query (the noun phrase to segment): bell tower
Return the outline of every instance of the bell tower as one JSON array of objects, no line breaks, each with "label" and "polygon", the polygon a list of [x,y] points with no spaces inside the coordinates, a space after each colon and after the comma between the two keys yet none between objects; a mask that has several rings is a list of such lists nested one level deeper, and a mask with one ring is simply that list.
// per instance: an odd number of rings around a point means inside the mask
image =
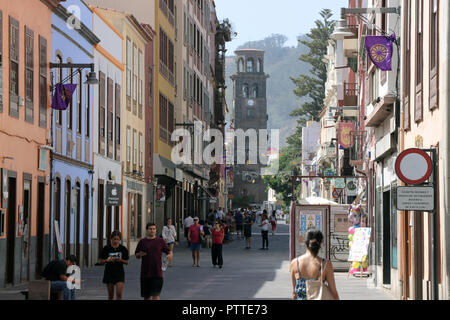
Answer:
[{"label": "bell tower", "polygon": [[[233,169],[235,174],[233,190],[234,199],[245,198],[253,204],[263,204],[267,199],[266,185],[262,179],[261,172],[265,165],[260,160],[260,130],[267,130],[267,123],[268,119],[267,110],[266,87],[268,75],[264,74],[264,50],[244,49],[235,52],[235,59],[237,73],[232,76],[233,84],[233,120],[235,133],[239,128],[250,134],[246,136],[245,143],[245,164],[238,164],[237,160],[238,148],[243,152],[243,145],[239,147],[236,138],[234,142],[234,150],[235,160]],[[256,150],[257,161],[256,165],[249,153],[251,149]],[[256,132],[256,140],[251,136],[250,131]]]}]

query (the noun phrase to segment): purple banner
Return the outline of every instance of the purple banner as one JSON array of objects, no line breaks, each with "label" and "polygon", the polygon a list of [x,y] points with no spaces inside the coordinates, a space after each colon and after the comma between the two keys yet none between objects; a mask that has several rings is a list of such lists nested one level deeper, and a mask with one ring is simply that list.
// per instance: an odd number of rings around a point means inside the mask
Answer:
[{"label": "purple banner", "polygon": [[395,33],[389,37],[383,36],[366,36],[365,41],[365,47],[370,58],[373,63],[380,69],[384,71],[392,71],[392,66],[393,44],[396,38]]},{"label": "purple banner", "polygon": [[55,86],[55,90],[54,95],[52,99],[52,103],[51,107],[54,109],[59,110],[66,110],[68,107],[72,98],[72,96],[77,86],[76,84],[66,84],[64,85],[60,84],[56,84]]}]

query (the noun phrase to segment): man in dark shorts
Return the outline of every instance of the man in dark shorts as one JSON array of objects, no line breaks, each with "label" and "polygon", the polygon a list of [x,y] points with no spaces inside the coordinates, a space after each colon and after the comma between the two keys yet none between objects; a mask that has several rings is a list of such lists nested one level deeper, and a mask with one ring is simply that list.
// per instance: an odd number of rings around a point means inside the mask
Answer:
[{"label": "man in dark shorts", "polygon": [[241,238],[243,229],[243,216],[240,210],[237,210],[236,214],[235,215],[235,221],[236,227],[237,239],[239,240]]},{"label": "man in dark shorts", "polygon": [[140,240],[136,248],[135,254],[137,259],[142,259],[141,268],[141,296],[146,300],[160,300],[160,294],[162,290],[163,284],[162,259],[162,252],[166,253],[168,259],[172,258],[172,253],[163,238],[156,237],[157,229],[155,223],[148,223],[146,228],[147,232],[147,237]]},{"label": "man in dark shorts", "polygon": [[244,234],[246,245],[246,249],[250,249],[251,248],[251,244],[252,228],[253,221],[247,211],[244,216],[243,224]]}]

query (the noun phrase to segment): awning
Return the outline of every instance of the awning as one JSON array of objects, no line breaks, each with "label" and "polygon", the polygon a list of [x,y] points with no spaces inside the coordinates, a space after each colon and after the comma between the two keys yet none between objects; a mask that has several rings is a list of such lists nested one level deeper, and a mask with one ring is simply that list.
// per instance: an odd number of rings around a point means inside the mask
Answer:
[{"label": "awning", "polygon": [[197,199],[201,200],[215,199],[217,198],[213,196],[206,188],[201,185],[199,185],[207,195],[206,197],[201,197]]}]

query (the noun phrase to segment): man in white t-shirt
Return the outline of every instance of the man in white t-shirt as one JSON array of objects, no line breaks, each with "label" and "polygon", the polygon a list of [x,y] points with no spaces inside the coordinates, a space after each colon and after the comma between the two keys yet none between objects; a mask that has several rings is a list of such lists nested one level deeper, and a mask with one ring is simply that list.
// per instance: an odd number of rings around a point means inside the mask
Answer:
[{"label": "man in white t-shirt", "polygon": [[261,223],[261,216],[263,213],[263,211],[259,210],[256,212],[256,220],[257,224]]},{"label": "man in white t-shirt", "polygon": [[217,210],[217,214],[216,218],[220,220],[221,222],[223,219],[223,214],[224,214],[221,207],[220,206],[218,212]]},{"label": "man in white t-shirt", "polygon": [[[185,238],[188,239],[188,234],[190,226],[194,224],[194,219],[193,219],[190,214],[184,221],[184,225],[185,233],[184,231]],[[190,247],[190,245],[189,240],[187,240],[188,244],[188,247]]]}]

